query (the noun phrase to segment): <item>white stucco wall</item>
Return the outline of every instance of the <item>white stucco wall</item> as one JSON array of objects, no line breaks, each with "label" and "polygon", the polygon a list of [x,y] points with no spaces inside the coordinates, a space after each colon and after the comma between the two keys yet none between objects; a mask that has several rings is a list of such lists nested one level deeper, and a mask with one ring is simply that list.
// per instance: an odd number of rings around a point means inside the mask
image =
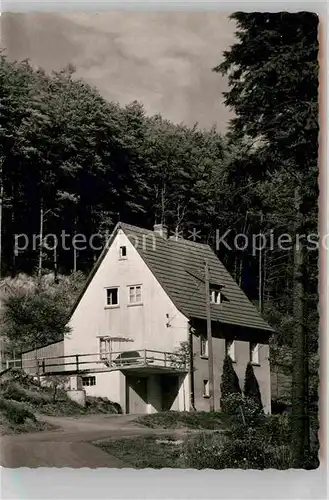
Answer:
[{"label": "white stucco wall", "polygon": [[[132,350],[147,349],[171,352],[180,346],[180,342],[187,341],[188,323],[186,318],[177,309],[142,259],[132,243],[121,229],[117,235],[73,314],[69,324],[71,328],[71,334],[64,341],[65,356],[86,353],[99,354],[99,336],[120,336],[130,338],[134,341],[122,344],[121,350]],[[108,397],[118,402],[120,394],[119,371],[101,374],[96,374],[96,386],[85,387],[87,394]],[[142,285],[142,305],[128,305],[128,287],[132,285]],[[119,307],[106,307],[106,287],[119,287]],[[119,246],[127,246],[127,259],[119,259]],[[168,316],[171,326],[167,328]],[[184,401],[181,395],[180,400]]]},{"label": "white stucco wall", "polygon": [[[126,344],[126,350],[151,349],[166,351],[170,351],[179,346],[180,342],[187,340],[187,320],[177,309],[151,272],[125,234],[120,230],[98,270],[76,309],[69,323],[72,330],[69,338],[65,339],[64,345],[65,355],[80,353],[99,353],[99,340],[96,336],[122,336],[131,338],[135,341]],[[110,308],[106,307],[106,294],[105,287],[119,286],[120,307]],[[128,286],[142,284],[142,297],[143,305],[128,305]],[[122,244],[127,247],[127,259],[119,260],[119,248]],[[165,325],[168,321],[166,314],[172,319],[170,328]]]},{"label": "white stucco wall", "polygon": [[89,375],[83,375],[86,376],[92,376],[96,378],[96,385],[92,386],[83,386],[87,396],[105,397],[111,400],[111,401],[120,403],[121,399],[121,392],[123,388],[124,380],[121,380],[124,378],[123,374],[119,371],[114,371],[110,372],[96,373],[92,373]]}]

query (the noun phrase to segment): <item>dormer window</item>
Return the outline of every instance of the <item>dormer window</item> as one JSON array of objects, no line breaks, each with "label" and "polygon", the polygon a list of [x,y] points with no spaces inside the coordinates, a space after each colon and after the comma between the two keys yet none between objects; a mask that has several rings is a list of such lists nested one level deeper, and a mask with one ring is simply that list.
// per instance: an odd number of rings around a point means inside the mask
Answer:
[{"label": "dormer window", "polygon": [[218,290],[213,289],[212,291],[211,289],[211,303],[214,304],[221,304],[222,299],[221,294],[222,293]]},{"label": "dormer window", "polygon": [[120,246],[119,251],[119,257],[120,259],[124,259],[127,258],[127,247],[125,246]]}]

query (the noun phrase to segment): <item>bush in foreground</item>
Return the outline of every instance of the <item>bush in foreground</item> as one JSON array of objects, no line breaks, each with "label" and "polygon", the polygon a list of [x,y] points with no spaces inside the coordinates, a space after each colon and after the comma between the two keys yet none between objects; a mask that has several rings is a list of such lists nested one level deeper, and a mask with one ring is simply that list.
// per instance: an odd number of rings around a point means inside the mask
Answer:
[{"label": "bush in foreground", "polygon": [[284,469],[290,468],[291,462],[291,455],[290,448],[287,444],[273,445],[269,444],[264,438],[257,435],[257,430],[251,428],[246,430],[243,436],[235,437],[231,434],[222,433],[218,433],[214,435],[205,434],[192,438],[188,439],[183,449],[183,456],[186,467],[191,468],[202,469],[206,468],[217,469],[235,468],[242,469],[263,469],[267,468]]},{"label": "bush in foreground", "polygon": [[232,394],[241,394],[241,388],[240,390],[239,380],[235,372],[232,361],[229,355],[224,358],[223,368],[223,372],[222,374],[220,387],[221,393],[220,405],[222,411],[226,411],[225,405],[225,401],[228,396]]},{"label": "bush in foreground", "polygon": [[244,396],[254,400],[257,405],[261,408],[263,408],[261,397],[261,395],[259,385],[256,377],[254,371],[252,364],[249,362],[247,365],[246,369],[244,387]]},{"label": "bush in foreground", "polygon": [[223,414],[226,421],[230,426],[234,425],[253,426],[263,423],[265,416],[263,410],[255,400],[240,394],[234,393],[236,394],[229,394],[221,400],[222,401],[224,408]]},{"label": "bush in foreground", "polygon": [[241,394],[228,394],[224,400],[226,412],[222,413],[226,426],[225,431],[217,434],[204,434],[188,439],[183,448],[184,461],[187,467],[202,469],[206,468],[221,469],[229,468],[250,469],[263,469],[267,468],[288,469],[291,465],[291,419],[289,415],[265,415],[257,400],[253,398],[245,397]]},{"label": "bush in foreground", "polygon": [[26,419],[30,419],[35,422],[36,419],[33,413],[23,404],[16,401],[7,400],[2,397],[0,399],[0,409],[1,413],[5,416],[8,421],[13,424],[25,424]]}]

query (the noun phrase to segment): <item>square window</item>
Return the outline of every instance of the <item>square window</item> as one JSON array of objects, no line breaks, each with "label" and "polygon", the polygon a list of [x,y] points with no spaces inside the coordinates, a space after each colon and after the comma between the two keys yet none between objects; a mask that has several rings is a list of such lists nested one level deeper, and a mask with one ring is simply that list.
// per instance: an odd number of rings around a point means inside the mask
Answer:
[{"label": "square window", "polygon": [[96,378],[95,376],[92,376],[88,377],[82,377],[82,385],[85,386],[95,386],[96,384]]},{"label": "square window", "polygon": [[107,288],[106,291],[106,305],[109,306],[118,306],[119,304],[119,298],[118,287],[114,287],[112,288]]},{"label": "square window", "polygon": [[232,340],[226,340],[225,343],[225,350],[226,356],[229,356],[233,362],[234,360],[235,362],[235,342]]},{"label": "square window", "polygon": [[203,380],[203,397],[208,397],[210,396],[209,387],[209,380]]},{"label": "square window", "polygon": [[200,338],[200,356],[203,357],[208,357],[208,340],[206,336],[205,335],[201,335]]},{"label": "square window", "polygon": [[120,246],[119,255],[120,255],[120,259],[123,259],[127,257],[127,250],[126,246]]},{"label": "square window", "polygon": [[259,364],[259,350],[260,346],[258,343],[252,342],[250,344],[250,362],[253,364]]},{"label": "square window", "polygon": [[138,285],[134,286],[130,286],[128,287],[129,291],[129,295],[128,300],[129,300],[129,304],[141,304],[142,302],[142,289],[141,285]]}]

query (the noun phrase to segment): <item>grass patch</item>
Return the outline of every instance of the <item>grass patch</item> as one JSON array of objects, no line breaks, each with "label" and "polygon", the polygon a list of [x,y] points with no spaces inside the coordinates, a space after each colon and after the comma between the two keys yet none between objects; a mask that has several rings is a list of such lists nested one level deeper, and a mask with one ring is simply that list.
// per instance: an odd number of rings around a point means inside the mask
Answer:
[{"label": "grass patch", "polygon": [[183,412],[170,411],[164,412],[140,416],[136,421],[136,422],[145,427],[157,429],[174,429],[217,430],[223,427],[224,418],[222,414],[218,412]]},{"label": "grass patch", "polygon": [[37,420],[36,415],[41,414],[52,416],[78,416],[92,414],[117,414],[122,412],[120,405],[112,402],[106,398],[86,397],[86,406],[82,407],[78,404],[67,397],[67,393],[62,389],[57,389],[55,394],[52,387],[40,386],[34,378],[17,369],[13,369],[6,373],[0,377],[0,421],[1,433],[26,432],[41,430],[50,429],[50,426]]},{"label": "grass patch", "polygon": [[0,435],[9,434],[16,434],[28,432],[34,432],[46,430],[53,430],[57,428],[52,425],[44,422],[39,422],[33,413],[26,404],[18,402],[14,400],[6,399],[0,397]]},{"label": "grass patch", "polygon": [[58,397],[57,403],[46,402],[38,408],[38,411],[43,414],[51,416],[74,416],[96,414],[117,414],[122,413],[120,406],[106,398],[96,397],[86,397],[86,406],[83,407],[67,398],[64,392],[64,395]]},{"label": "grass patch", "polygon": [[110,440],[94,442],[93,443],[111,455],[121,460],[126,466],[130,466],[137,469],[144,468],[153,468],[157,469],[164,468],[181,468],[185,466],[182,460],[182,442],[175,440],[171,437],[160,436],[161,438],[154,436],[143,436],[145,437],[127,438],[116,440]]}]

